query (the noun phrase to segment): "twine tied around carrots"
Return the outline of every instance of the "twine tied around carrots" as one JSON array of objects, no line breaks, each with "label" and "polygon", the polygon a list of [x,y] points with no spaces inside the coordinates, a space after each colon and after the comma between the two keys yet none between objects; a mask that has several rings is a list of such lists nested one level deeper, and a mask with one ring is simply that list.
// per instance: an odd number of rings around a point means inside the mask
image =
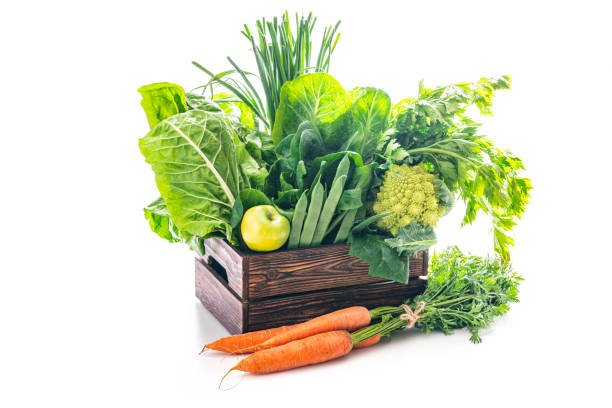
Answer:
[{"label": "twine tied around carrots", "polygon": [[403,304],[400,306],[404,309],[405,313],[400,315],[399,318],[407,322],[406,328],[410,328],[413,327],[417,320],[423,318],[424,316],[420,314],[424,308],[426,303],[424,301],[420,301],[416,306],[414,310],[411,309],[409,305]]}]

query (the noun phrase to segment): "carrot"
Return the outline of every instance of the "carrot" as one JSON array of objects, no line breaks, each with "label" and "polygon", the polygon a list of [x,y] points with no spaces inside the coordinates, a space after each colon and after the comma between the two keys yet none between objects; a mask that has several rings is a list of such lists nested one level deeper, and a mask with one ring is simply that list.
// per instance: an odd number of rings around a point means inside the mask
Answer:
[{"label": "carrot", "polygon": [[263,330],[225,337],[217,340],[204,346],[204,347],[200,353],[201,354],[207,349],[211,349],[228,353],[240,354],[240,350],[255,346],[271,338],[288,330],[291,326],[282,326],[280,327]]},{"label": "carrot", "polygon": [[222,381],[231,371],[238,370],[255,374],[263,374],[275,372],[323,362],[343,356],[350,352],[353,347],[353,343],[350,333],[345,330],[337,330],[317,334],[279,346],[264,350],[258,351],[243,359],[235,366],[228,371],[221,380]]},{"label": "carrot", "polygon": [[306,322],[294,325],[289,329],[257,345],[249,347],[239,350],[240,353],[248,353],[283,345],[293,341],[303,339],[321,333],[340,330],[352,331],[369,325],[371,321],[371,315],[367,308],[360,306],[354,306],[329,313],[312,319]]},{"label": "carrot", "polygon": [[378,343],[381,339],[381,335],[380,334],[376,334],[376,335],[369,338],[358,343],[353,346],[353,349],[356,349],[368,347]]}]

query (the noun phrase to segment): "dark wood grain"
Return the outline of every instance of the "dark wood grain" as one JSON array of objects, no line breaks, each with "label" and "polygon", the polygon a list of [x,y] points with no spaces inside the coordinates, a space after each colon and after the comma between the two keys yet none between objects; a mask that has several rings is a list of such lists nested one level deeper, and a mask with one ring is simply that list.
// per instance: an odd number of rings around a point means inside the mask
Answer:
[{"label": "dark wood grain", "polygon": [[246,328],[244,324],[246,305],[232,291],[219,275],[196,258],[195,263],[195,280],[196,296],[202,303],[222,324],[232,334],[242,333]]},{"label": "dark wood grain", "polygon": [[245,330],[251,331],[291,324],[302,322],[317,316],[343,308],[358,305],[370,308],[388,305],[398,305],[411,298],[423,292],[427,281],[415,277],[408,285],[394,282],[384,282],[340,288],[319,291],[249,302]]},{"label": "dark wood grain", "polygon": [[[364,261],[348,254],[349,246],[345,244],[326,245],[318,247],[260,253],[242,251],[231,246],[225,241],[213,238],[205,241],[207,256],[213,258],[227,270],[228,285],[244,299],[254,300],[281,295],[387,281],[381,278],[369,276],[369,265]],[[410,262],[410,277],[424,276],[427,274],[427,256],[422,253]]]},{"label": "dark wood grain", "polygon": [[328,245],[321,247],[260,253],[240,250],[219,239],[206,239],[205,244],[206,255],[196,257],[196,295],[208,310],[233,334],[297,323],[335,310],[354,305],[362,305],[369,308],[385,305],[396,305],[423,292],[427,281],[419,278],[427,274],[428,256],[426,252],[411,260],[410,267],[411,280],[408,285],[369,276],[367,263],[348,254],[349,246],[344,244]]}]

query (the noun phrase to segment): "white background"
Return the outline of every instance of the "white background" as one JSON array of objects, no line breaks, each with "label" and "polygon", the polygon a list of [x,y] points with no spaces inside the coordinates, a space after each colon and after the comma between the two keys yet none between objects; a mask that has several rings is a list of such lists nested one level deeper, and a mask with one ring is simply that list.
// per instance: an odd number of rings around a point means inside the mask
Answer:
[{"label": "white background", "polygon": [[[208,2],[200,1],[4,2],[0,11],[1,64],[0,227],[0,405],[4,407],[99,407],[310,406],[314,403],[343,406],[609,406],[610,356],[610,181],[611,35],[608,2],[441,2],[437,1],[365,2]],[[150,232],[141,208],[157,196],[152,172],[138,151],[137,140],[148,131],[136,89],[151,82],[171,81],[190,89],[206,80],[189,62],[196,60],[218,72],[228,66],[223,57],[230,55],[242,64],[252,64],[247,42],[239,33],[243,23],[253,23],[257,17],[279,15],[286,6],[291,11],[314,11],[324,25],[342,18],[341,37],[330,71],[348,89],[358,85],[377,86],[389,92],[394,100],[414,95],[421,77],[431,86],[508,73],[513,76],[513,89],[499,94],[494,107],[495,118],[486,118],[484,130],[501,147],[508,148],[524,159],[535,188],[531,205],[514,234],[518,244],[513,251],[514,268],[527,278],[521,288],[521,302],[483,334],[484,343],[473,346],[464,331],[448,336],[410,332],[328,364],[266,376],[232,376],[226,385],[241,383],[229,392],[216,391],[219,378],[237,361],[234,357],[196,356],[202,345],[227,333],[194,298],[193,257],[185,247],[166,243]],[[460,208],[439,227],[440,245],[457,244],[480,255],[491,251],[487,220],[459,231]]]}]

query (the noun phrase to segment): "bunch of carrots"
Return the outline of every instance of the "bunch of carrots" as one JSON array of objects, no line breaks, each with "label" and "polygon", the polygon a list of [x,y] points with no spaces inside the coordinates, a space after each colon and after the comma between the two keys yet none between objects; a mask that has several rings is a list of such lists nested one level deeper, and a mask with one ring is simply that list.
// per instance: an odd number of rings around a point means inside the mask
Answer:
[{"label": "bunch of carrots", "polygon": [[221,381],[232,371],[237,370],[257,374],[265,374],[323,362],[346,355],[353,349],[370,346],[379,342],[381,337],[415,325],[425,332],[440,330],[448,334],[454,329],[467,328],[472,334],[470,340],[475,343],[481,342],[478,330],[487,326],[496,318],[509,310],[509,303],[518,301],[518,285],[522,278],[513,271],[511,265],[504,263],[498,258],[493,259],[464,255],[455,247],[450,247],[440,254],[435,254],[431,261],[427,287],[423,294],[400,306],[385,306],[369,310],[361,306],[350,307],[320,316],[303,323],[226,337],[206,345],[201,352],[210,349],[233,354],[251,354],[229,370]]},{"label": "bunch of carrots", "polygon": [[242,360],[235,366],[229,370],[223,378],[233,370],[238,370],[258,374],[270,373],[322,362],[343,356],[356,348],[366,347],[377,343],[381,338],[380,334],[374,334],[365,339],[360,339],[349,332],[368,326],[372,321],[390,312],[389,308],[385,307],[370,310],[360,306],[354,306],[320,316],[303,323],[226,337],[204,346],[202,353],[207,349],[215,350],[233,354],[253,353]]}]

